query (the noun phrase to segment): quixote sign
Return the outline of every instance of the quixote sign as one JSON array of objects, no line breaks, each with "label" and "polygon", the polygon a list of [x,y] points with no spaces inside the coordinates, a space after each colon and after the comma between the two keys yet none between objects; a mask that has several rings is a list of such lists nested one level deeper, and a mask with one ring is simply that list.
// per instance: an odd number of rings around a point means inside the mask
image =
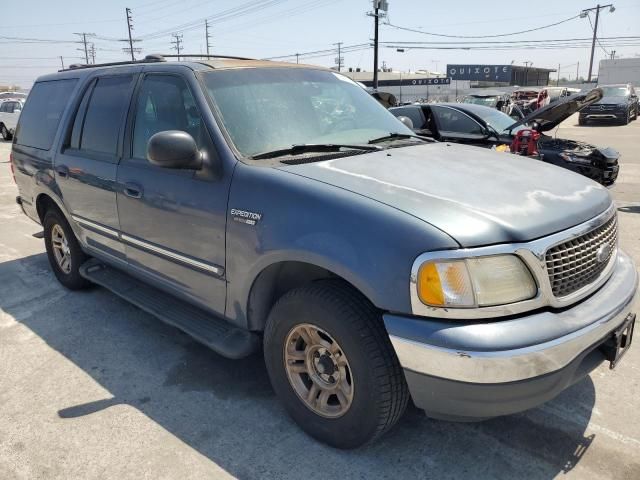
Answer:
[{"label": "quixote sign", "polygon": [[447,66],[447,73],[450,78],[454,80],[487,81],[506,82],[510,82],[512,69],[511,65],[466,65],[452,64]]},{"label": "quixote sign", "polygon": [[[401,86],[405,87],[406,86],[433,85],[447,85],[451,83],[451,79],[447,77],[440,77],[436,78],[409,78],[397,79],[379,80],[378,85],[380,87]],[[367,86],[373,86],[373,81],[361,81]]]}]

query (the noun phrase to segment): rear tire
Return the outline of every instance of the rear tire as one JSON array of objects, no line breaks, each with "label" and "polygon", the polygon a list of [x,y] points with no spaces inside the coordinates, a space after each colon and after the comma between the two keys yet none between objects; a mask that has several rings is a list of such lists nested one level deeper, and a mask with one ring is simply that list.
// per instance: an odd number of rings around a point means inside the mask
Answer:
[{"label": "rear tire", "polygon": [[64,217],[58,210],[50,209],[45,214],[43,223],[44,227],[44,235],[45,245],[50,265],[58,281],[67,288],[71,290],[77,290],[85,288],[91,285],[89,281],[82,277],[79,273],[80,266],[89,258],[82,250],[70,226]]},{"label": "rear tire", "polygon": [[271,310],[264,334],[264,353],[266,365],[273,387],[288,413],[304,431],[313,437],[333,447],[346,449],[355,448],[376,439],[393,426],[405,411],[409,396],[403,373],[379,314],[375,307],[347,284],[337,281],[321,281],[292,290],[284,295]]}]

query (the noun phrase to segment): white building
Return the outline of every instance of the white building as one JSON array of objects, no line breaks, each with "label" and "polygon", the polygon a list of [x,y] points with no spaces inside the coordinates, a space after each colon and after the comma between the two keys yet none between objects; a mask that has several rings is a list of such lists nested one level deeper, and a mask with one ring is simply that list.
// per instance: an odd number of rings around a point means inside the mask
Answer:
[{"label": "white building", "polygon": [[626,83],[630,83],[636,86],[640,86],[640,58],[609,59],[601,60],[599,64],[598,81],[599,86],[600,85]]}]

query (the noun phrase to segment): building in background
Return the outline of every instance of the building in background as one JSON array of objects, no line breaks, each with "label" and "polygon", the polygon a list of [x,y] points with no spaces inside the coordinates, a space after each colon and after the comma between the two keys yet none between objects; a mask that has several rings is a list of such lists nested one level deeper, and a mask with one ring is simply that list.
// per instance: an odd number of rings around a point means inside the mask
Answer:
[{"label": "building in background", "polygon": [[447,76],[454,80],[470,81],[471,88],[494,87],[521,86],[547,86],[549,82],[550,73],[557,71],[554,69],[540,68],[531,66],[507,65],[463,64],[448,64],[446,72]]},{"label": "building in background", "polygon": [[640,86],[640,58],[626,58],[622,59],[607,59],[599,61],[598,83],[600,85],[626,83],[630,83],[636,86]]},{"label": "building in background", "polygon": [[[451,78],[442,76],[444,74],[423,70],[412,72],[400,72],[388,70],[378,72],[378,90],[393,94],[399,103],[406,103],[436,101],[443,102],[456,100],[459,95],[469,89],[469,82],[452,82]],[[373,72],[356,71],[350,70],[341,72],[355,81],[360,82],[369,88],[373,86]]]}]

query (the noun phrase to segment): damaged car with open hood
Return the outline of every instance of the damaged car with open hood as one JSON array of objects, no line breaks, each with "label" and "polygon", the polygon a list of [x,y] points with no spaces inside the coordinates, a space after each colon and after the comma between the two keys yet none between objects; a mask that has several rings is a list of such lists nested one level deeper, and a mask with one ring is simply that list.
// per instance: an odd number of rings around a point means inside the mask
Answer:
[{"label": "damaged car with open hood", "polygon": [[558,138],[548,133],[555,129],[563,121],[602,98],[602,90],[594,89],[589,92],[572,96],[541,108],[514,123],[514,119],[495,109],[473,104],[459,103],[450,103],[403,106],[389,109],[394,115],[409,118],[415,133],[443,141],[469,144],[497,149],[531,157],[577,172],[606,186],[613,185],[618,175],[620,153],[613,148],[596,146],[582,141]]}]

